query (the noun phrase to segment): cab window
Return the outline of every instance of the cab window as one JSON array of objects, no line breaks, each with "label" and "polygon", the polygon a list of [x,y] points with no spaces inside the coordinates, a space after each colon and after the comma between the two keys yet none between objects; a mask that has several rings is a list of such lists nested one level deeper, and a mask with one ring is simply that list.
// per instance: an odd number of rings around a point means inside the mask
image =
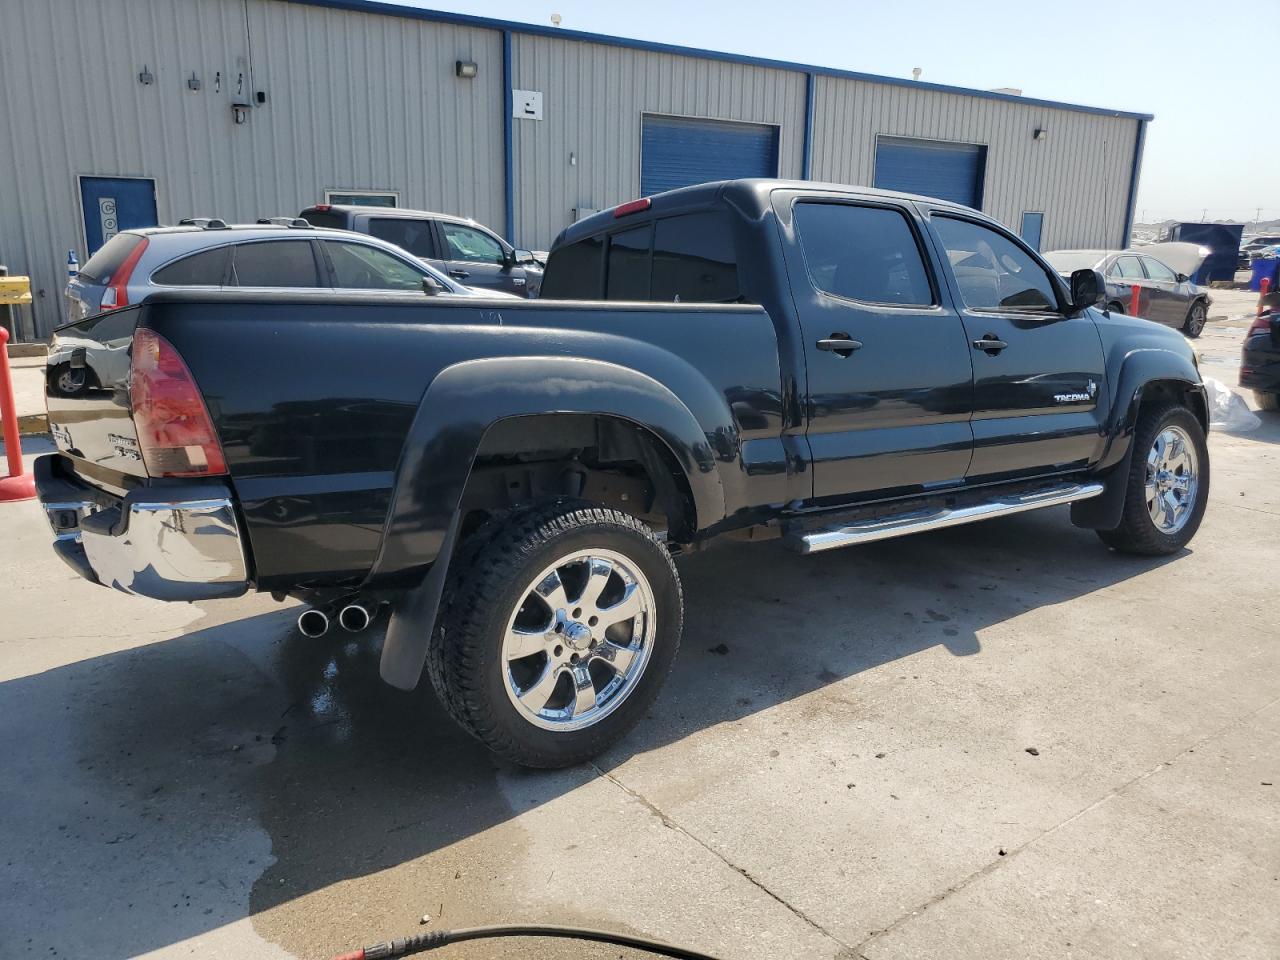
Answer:
[{"label": "cab window", "polygon": [[934,215],[932,224],[942,243],[955,276],[961,298],[969,309],[981,311],[1027,311],[1040,312],[1057,309],[1057,294],[1048,273],[1021,247],[1011,239],[985,225],[948,216]]},{"label": "cab window", "polygon": [[437,258],[430,221],[407,218],[374,217],[369,219],[369,231],[370,235],[391,243],[420,258],[433,259]]},{"label": "cab window", "polygon": [[463,225],[446,222],[442,222],[441,226],[447,248],[447,259],[474,262],[504,264],[505,260],[505,253],[501,245],[494,238],[479,230]]},{"label": "cab window", "polygon": [[603,236],[594,236],[557,248],[549,257],[540,293],[541,299],[601,300],[601,279],[603,256]]},{"label": "cab window", "polygon": [[320,282],[310,240],[283,240],[238,244],[234,249],[229,285],[244,287],[286,287],[293,288],[329,286]]},{"label": "cab window", "polygon": [[837,296],[870,303],[920,306],[934,303],[932,291],[917,241],[903,213],[894,209],[835,203],[805,202],[795,206],[795,219],[801,247],[812,282],[820,290]]}]

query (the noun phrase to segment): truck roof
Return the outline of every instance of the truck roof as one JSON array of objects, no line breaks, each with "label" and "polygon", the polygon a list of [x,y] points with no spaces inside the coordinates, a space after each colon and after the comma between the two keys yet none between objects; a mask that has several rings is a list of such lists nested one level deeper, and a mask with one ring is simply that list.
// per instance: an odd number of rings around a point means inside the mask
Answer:
[{"label": "truck roof", "polygon": [[[650,205],[645,212],[650,215],[668,214],[692,208],[710,206],[723,200],[728,201],[749,215],[761,215],[770,208],[770,194],[778,188],[837,194],[853,194],[899,200],[923,201],[983,216],[980,211],[936,198],[863,186],[817,181],[765,178],[748,178],[707,182],[660,193],[649,197]],[[554,245],[560,245],[602,232],[614,223],[616,207],[610,207],[565,228],[557,238]]]}]

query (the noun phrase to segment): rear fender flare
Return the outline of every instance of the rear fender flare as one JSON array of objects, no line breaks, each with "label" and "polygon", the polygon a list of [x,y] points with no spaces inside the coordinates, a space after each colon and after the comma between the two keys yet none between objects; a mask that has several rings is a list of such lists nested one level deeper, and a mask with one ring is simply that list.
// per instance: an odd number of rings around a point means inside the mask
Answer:
[{"label": "rear fender flare", "polygon": [[391,617],[379,670],[388,684],[410,690],[420,678],[461,519],[459,508],[476,454],[490,426],[507,418],[554,413],[612,416],[632,422],[658,436],[682,471],[692,495],[696,528],[708,526],[725,516],[725,496],[711,440],[687,406],[666,386],[644,373],[606,361],[564,357],[490,357],[462,362],[444,369],[428,386],[405,443],[381,545],[369,581],[414,581],[428,562],[435,561],[428,576],[419,583]]}]

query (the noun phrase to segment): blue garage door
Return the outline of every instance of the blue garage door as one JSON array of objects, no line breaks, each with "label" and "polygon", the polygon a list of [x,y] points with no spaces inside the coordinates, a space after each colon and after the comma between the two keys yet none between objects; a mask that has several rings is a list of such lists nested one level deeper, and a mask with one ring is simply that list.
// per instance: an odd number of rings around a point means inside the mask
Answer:
[{"label": "blue garage door", "polygon": [[874,187],[923,195],[960,203],[981,210],[985,169],[986,147],[979,145],[882,136],[877,139]]},{"label": "blue garage door", "polygon": [[778,132],[777,127],[726,121],[667,117],[645,115],[642,123],[641,193],[646,196],[702,182],[747,177],[776,177],[778,173]]}]

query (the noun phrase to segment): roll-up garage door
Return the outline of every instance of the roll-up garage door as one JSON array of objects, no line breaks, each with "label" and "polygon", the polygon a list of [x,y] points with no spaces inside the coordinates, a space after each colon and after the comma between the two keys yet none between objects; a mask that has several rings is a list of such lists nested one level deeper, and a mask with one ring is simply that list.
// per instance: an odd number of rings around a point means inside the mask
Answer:
[{"label": "roll-up garage door", "polygon": [[776,177],[778,173],[778,130],[774,126],[727,121],[644,115],[642,125],[641,191],[646,196],[681,187],[709,181],[749,177]]},{"label": "roll-up garage door", "polygon": [[982,145],[881,136],[877,139],[874,187],[917,194],[953,201],[980,209],[982,204],[985,169],[986,147]]}]

